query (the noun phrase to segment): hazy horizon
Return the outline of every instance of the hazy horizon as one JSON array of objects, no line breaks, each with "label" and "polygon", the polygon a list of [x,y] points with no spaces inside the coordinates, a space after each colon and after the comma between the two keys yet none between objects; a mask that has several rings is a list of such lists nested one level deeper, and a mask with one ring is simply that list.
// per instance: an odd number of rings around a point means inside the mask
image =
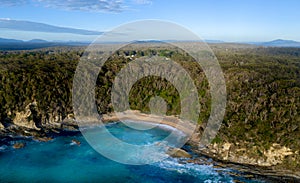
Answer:
[{"label": "hazy horizon", "polygon": [[[99,1],[95,0],[72,0],[63,2],[56,0],[17,0],[13,1],[7,0],[3,0],[0,6],[0,16],[1,20],[18,20],[42,23],[55,26],[104,32],[112,29],[122,24],[137,20],[150,19],[162,20],[174,22],[192,31],[204,40],[219,40],[227,42],[264,42],[279,39],[300,41],[300,37],[298,33],[300,25],[295,23],[300,15],[296,8],[300,6],[300,1],[290,0],[281,2],[252,0],[242,1],[233,0],[224,2],[214,1],[196,1],[184,2],[176,0],[171,2],[167,1],[147,0],[103,0]],[[93,36],[73,35],[67,35],[58,33],[52,34],[45,32],[41,32],[32,34],[32,32],[1,28],[0,37],[6,38],[28,40],[33,39],[58,40],[71,41],[94,40]]]}]

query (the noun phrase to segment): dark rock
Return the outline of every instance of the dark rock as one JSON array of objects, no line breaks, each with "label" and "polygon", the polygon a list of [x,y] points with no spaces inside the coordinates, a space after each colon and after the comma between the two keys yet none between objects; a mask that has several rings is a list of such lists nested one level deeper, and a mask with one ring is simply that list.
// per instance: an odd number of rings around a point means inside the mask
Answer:
[{"label": "dark rock", "polygon": [[78,146],[81,145],[81,142],[75,139],[72,139],[72,143],[78,145]]},{"label": "dark rock", "polygon": [[13,146],[14,149],[19,149],[25,147],[25,144],[23,143],[15,143]]}]

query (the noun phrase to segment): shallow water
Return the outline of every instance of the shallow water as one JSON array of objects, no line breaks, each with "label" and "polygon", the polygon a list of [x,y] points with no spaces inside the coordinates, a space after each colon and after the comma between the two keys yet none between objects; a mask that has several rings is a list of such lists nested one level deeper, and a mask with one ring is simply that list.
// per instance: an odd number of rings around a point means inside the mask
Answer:
[{"label": "shallow water", "polygon": [[[23,149],[14,149],[10,146],[4,146],[0,147],[0,182],[123,182],[151,182],[155,183],[172,182],[233,182],[237,180],[245,182],[264,182],[257,180],[251,180],[241,176],[239,177],[232,175],[232,173],[239,173],[234,170],[218,168],[214,168],[213,165],[199,165],[191,163],[187,163],[184,159],[177,159],[169,157],[162,161],[147,165],[124,165],[108,159],[104,157],[97,152],[87,143],[82,135],[77,135],[73,136],[60,136],[49,142],[38,142],[30,140],[26,141],[22,140],[27,144]],[[114,136],[125,141],[138,144],[151,143],[162,139],[169,134],[171,129],[165,129],[158,128],[144,132],[133,130],[120,123],[107,124],[107,128]],[[73,138],[82,142],[79,146],[72,142]],[[207,163],[213,160],[206,159]]]}]

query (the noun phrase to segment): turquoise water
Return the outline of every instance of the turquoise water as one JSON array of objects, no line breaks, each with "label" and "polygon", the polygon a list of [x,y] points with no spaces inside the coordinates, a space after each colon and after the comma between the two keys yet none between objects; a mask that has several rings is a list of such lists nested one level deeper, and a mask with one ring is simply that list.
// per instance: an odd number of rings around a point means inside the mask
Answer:
[{"label": "turquoise water", "polygon": [[[9,145],[3,145],[0,149],[0,182],[110,182],[146,182],[144,183],[185,182],[233,182],[237,180],[245,182],[260,182],[257,180],[250,180],[241,176],[238,177],[231,174],[237,172],[229,169],[215,168],[211,165],[200,165],[189,163],[184,159],[178,159],[169,157],[165,160],[148,165],[128,165],[117,163],[102,156],[91,147],[85,140],[81,134],[69,136],[60,136],[49,142],[38,142],[30,140],[20,140],[27,145],[21,149],[14,149]],[[120,123],[115,123],[107,125],[107,129],[115,136],[123,140],[134,143],[141,144],[156,141],[163,138],[170,133],[170,130],[158,128],[144,132],[140,131],[132,130]],[[73,139],[80,140],[81,146],[71,142]],[[208,159],[204,160],[208,162],[212,161]]]}]

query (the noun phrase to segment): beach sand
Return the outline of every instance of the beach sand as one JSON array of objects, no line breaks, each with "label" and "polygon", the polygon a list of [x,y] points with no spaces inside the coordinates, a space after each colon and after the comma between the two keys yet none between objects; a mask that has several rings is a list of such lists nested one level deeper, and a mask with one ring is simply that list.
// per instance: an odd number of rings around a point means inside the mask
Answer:
[{"label": "beach sand", "polygon": [[136,110],[129,110],[131,111],[127,111],[119,113],[114,113],[106,114],[102,115],[102,121],[103,123],[115,121],[124,121],[126,120],[135,121],[147,123],[154,123],[167,125],[175,128],[183,132],[190,137],[191,137],[192,142],[197,140],[195,136],[197,127],[199,125],[192,123],[194,122],[184,121],[179,118],[180,117],[174,116],[160,116],[152,114],[146,114]]}]

